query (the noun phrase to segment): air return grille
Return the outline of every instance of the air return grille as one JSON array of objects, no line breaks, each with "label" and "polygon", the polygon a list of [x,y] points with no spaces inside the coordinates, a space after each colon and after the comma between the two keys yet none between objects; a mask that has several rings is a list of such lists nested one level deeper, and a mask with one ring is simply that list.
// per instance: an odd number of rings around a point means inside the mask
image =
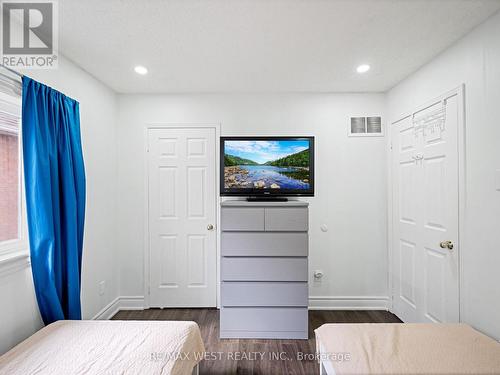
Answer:
[{"label": "air return grille", "polygon": [[350,121],[349,136],[383,136],[381,117],[379,116],[371,116],[369,117],[351,117]]},{"label": "air return grille", "polygon": [[364,117],[352,117],[351,120],[351,134],[362,134],[366,133],[366,118]]}]

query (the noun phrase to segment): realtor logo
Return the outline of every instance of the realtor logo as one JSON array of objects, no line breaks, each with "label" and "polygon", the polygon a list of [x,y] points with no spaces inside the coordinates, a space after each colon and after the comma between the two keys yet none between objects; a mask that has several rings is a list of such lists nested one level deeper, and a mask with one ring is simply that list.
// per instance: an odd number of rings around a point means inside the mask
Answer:
[{"label": "realtor logo", "polygon": [[13,0],[1,2],[2,12],[2,58],[2,62],[5,66],[22,69],[37,68],[53,68],[57,67],[57,3],[53,1],[40,1],[24,2]]}]

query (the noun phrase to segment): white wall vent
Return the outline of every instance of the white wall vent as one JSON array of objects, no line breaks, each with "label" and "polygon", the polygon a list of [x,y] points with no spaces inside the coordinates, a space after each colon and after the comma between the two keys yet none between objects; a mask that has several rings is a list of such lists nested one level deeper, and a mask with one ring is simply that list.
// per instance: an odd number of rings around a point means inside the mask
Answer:
[{"label": "white wall vent", "polygon": [[383,136],[383,131],[382,124],[380,116],[369,116],[367,117],[351,117],[349,131],[348,136]]}]

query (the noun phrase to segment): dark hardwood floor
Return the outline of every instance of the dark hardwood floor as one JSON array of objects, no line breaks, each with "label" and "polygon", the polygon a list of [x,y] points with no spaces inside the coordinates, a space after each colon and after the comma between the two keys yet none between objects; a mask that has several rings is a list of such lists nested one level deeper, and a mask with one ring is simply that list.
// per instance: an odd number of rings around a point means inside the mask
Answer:
[{"label": "dark hardwood floor", "polygon": [[[263,339],[255,340],[219,339],[219,311],[215,309],[149,309],[141,311],[120,311],[111,319],[116,320],[188,320],[197,322],[200,328],[206,351],[212,353],[217,359],[210,359],[202,361],[200,368],[200,375],[220,375],[247,374],[272,375],[319,374],[319,366],[312,356],[315,352],[315,345],[314,330],[325,323],[398,323],[402,322],[394,315],[385,311],[309,311],[309,340],[267,340]],[[308,354],[312,357],[298,360],[298,353]],[[261,360],[261,355],[255,353],[264,353]]]}]

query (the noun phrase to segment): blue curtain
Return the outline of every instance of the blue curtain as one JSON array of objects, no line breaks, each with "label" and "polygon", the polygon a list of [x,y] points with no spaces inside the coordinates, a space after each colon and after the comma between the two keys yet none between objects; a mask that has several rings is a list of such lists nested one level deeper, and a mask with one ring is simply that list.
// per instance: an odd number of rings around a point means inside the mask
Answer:
[{"label": "blue curtain", "polygon": [[36,296],[42,318],[45,324],[64,319],[81,319],[80,289],[85,206],[85,176],[80,133],[79,106],[78,102],[53,89],[27,77],[23,77],[22,126],[22,136],[28,224],[32,270]]}]

